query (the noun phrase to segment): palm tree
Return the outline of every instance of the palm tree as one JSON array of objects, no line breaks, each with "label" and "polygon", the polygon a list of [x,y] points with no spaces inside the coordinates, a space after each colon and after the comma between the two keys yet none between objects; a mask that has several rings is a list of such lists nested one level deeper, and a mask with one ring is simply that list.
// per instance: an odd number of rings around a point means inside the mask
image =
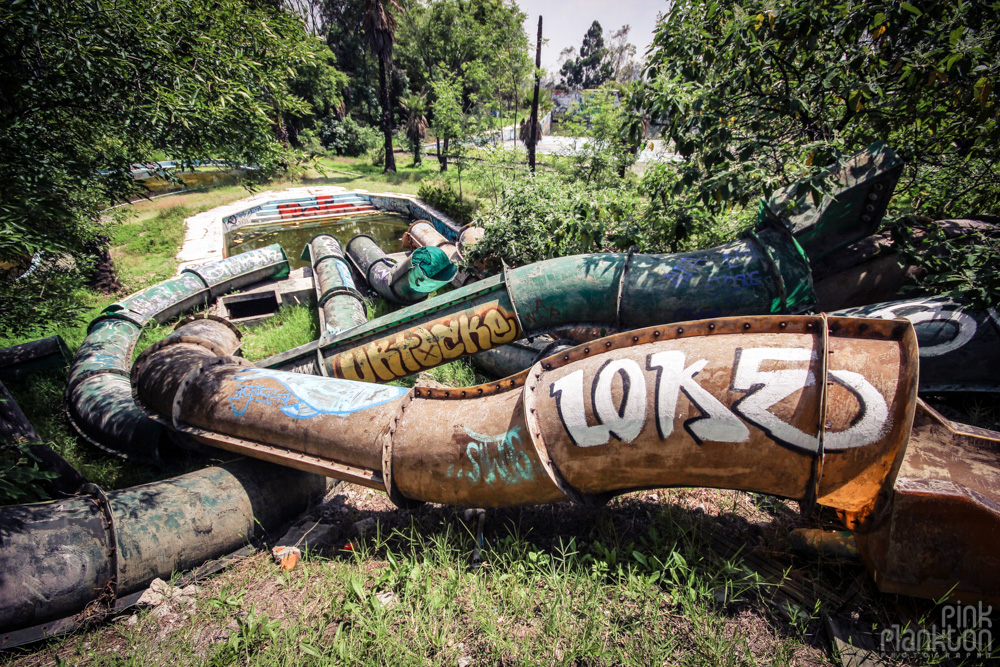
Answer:
[{"label": "palm tree", "polygon": [[400,10],[402,9],[396,0],[366,0],[363,19],[364,39],[366,44],[379,61],[380,94],[382,111],[382,128],[385,139],[385,172],[396,172],[392,143],[391,113],[387,75],[387,67],[391,67],[394,38],[394,34],[397,26],[395,18],[389,8],[389,4]]},{"label": "palm tree", "polygon": [[403,105],[407,111],[406,135],[410,142],[414,156],[413,165],[418,167],[421,163],[421,153],[422,141],[426,135],[426,131],[429,125],[425,115],[425,96],[413,94],[406,97],[403,101]]}]

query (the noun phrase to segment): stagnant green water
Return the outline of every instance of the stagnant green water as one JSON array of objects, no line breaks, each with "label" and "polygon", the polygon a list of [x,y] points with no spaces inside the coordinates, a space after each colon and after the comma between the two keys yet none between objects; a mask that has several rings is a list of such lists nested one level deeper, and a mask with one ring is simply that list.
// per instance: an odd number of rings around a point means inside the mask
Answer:
[{"label": "stagnant green water", "polygon": [[310,264],[299,259],[306,244],[318,234],[330,234],[339,240],[344,247],[353,236],[366,234],[374,238],[381,249],[388,253],[402,251],[401,239],[412,221],[409,216],[391,212],[379,212],[302,224],[295,227],[283,227],[279,225],[265,225],[244,227],[229,233],[226,240],[227,256],[231,256],[242,252],[267,246],[274,243],[280,243],[288,256],[291,268],[296,269]]}]

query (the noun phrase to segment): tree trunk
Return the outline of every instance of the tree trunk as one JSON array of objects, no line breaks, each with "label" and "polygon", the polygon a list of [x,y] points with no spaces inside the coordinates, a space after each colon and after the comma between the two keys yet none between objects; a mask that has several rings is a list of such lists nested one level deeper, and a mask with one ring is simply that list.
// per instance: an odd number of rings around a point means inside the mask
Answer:
[{"label": "tree trunk", "polygon": [[443,146],[439,151],[439,155],[440,171],[442,172],[447,171],[448,167],[447,156],[449,144],[449,138],[446,137],[443,142]]},{"label": "tree trunk", "polygon": [[391,116],[391,111],[389,103],[389,91],[387,83],[385,58],[379,55],[379,72],[382,113],[382,125],[385,141],[385,149],[384,172],[396,172],[392,141]]},{"label": "tree trunk", "polygon": [[535,171],[536,164],[535,157],[535,152],[536,146],[541,135],[538,119],[538,110],[540,81],[539,77],[540,61],[540,50],[542,39],[542,17],[540,14],[538,22],[538,26],[536,52],[536,58],[535,63],[536,67],[534,89],[527,144],[529,168],[531,172]]}]

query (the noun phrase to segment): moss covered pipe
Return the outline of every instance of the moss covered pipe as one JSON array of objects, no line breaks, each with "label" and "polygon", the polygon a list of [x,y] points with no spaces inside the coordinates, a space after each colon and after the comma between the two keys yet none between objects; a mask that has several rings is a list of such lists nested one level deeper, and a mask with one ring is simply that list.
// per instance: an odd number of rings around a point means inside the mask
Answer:
[{"label": "moss covered pipe", "polygon": [[412,304],[427,298],[429,294],[449,283],[457,273],[457,267],[453,265],[445,252],[438,247],[423,247],[413,251],[402,263],[394,263],[370,236],[361,234],[351,238],[346,247],[347,254],[369,286],[385,299],[397,304]]},{"label": "moss covered pipe", "polygon": [[367,319],[364,299],[356,287],[350,269],[339,241],[331,235],[322,234],[315,237],[304,247],[302,259],[310,261],[313,269],[317,298],[317,305],[320,311],[320,341],[324,342],[333,339],[336,335],[354,328],[364,323]]},{"label": "moss covered pipe", "polygon": [[168,479],[104,494],[92,487],[91,495],[50,502],[0,508],[0,631],[8,632],[78,613],[89,603],[108,594],[122,596],[140,590],[155,578],[166,578],[244,547],[253,537],[267,534],[297,515],[324,492],[326,483],[322,477],[246,459]]},{"label": "moss covered pipe", "polygon": [[76,354],[70,371],[65,399],[69,422],[82,437],[99,448],[125,458],[156,465],[162,464],[161,447],[166,443],[166,434],[160,426],[141,413],[134,403],[128,377],[134,346],[148,323],[164,323],[190,309],[207,306],[215,296],[265,279],[284,277],[290,269],[281,245],[276,244],[197,267],[186,269],[179,275],[147,288],[107,307],[102,314],[90,324],[87,336]]},{"label": "moss covered pipe", "polygon": [[[800,312],[815,303],[808,260],[788,230],[779,224],[767,225],[737,241],[705,251],[674,254],[602,253],[553,259],[514,269],[368,322],[318,347],[328,376],[371,382],[386,382],[513,341],[569,327],[588,326],[625,330],[667,322],[734,315]],[[258,366],[286,370],[315,363],[316,343],[265,359]]]}]

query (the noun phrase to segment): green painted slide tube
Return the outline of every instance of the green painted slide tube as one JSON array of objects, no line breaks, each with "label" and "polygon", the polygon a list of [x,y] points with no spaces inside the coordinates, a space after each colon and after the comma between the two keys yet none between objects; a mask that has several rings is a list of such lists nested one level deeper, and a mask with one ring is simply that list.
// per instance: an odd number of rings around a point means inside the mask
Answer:
[{"label": "green painted slide tube", "polygon": [[277,278],[288,274],[288,261],[280,244],[270,246],[186,270],[179,275],[145,289],[107,307],[102,315],[93,321],[71,367],[65,398],[67,412],[71,425],[87,441],[104,450],[131,460],[156,465],[164,463],[162,454],[169,441],[163,428],[143,414],[134,403],[128,376],[134,347],[144,327],[151,323],[163,323],[191,309],[207,306],[216,295],[268,278]]},{"label": "green painted slide tube", "polygon": [[319,476],[258,461],[243,459],[166,480],[106,493],[91,486],[89,495],[49,502],[0,508],[0,532],[3,536],[0,563],[0,631],[9,632],[74,614],[110,590],[117,598],[140,590],[156,577],[167,579],[174,573],[187,570],[246,546],[253,538],[275,530],[302,511],[326,490],[326,480]]},{"label": "green painted slide tube", "polygon": [[710,250],[675,254],[601,253],[558,258],[520,267],[408,307],[369,322],[320,345],[303,346],[261,361],[258,366],[288,370],[314,363],[317,346],[328,376],[382,383],[526,337],[531,337],[569,327],[599,327],[622,330],[679,321],[741,315],[805,312],[815,304],[808,259],[789,231],[781,224],[765,224],[739,240]]}]

